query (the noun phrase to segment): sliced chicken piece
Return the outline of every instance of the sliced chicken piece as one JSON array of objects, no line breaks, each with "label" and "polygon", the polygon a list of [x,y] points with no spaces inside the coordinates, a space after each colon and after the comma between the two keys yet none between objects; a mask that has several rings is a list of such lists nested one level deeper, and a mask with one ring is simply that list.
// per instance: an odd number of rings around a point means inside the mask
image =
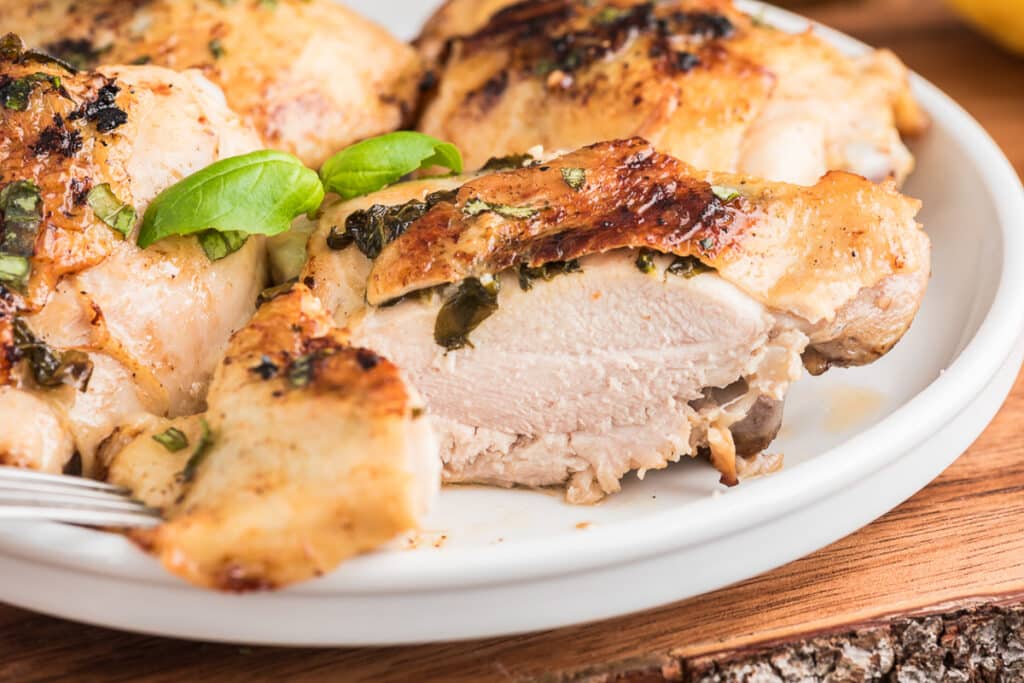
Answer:
[{"label": "sliced chicken piece", "polygon": [[619,480],[630,470],[646,471],[706,450],[728,484],[738,481],[737,456],[757,455],[776,436],[787,387],[799,377],[801,356],[821,372],[828,366],[871,363],[907,331],[926,289],[930,259],[929,240],[914,219],[920,204],[883,185],[835,171],[810,188],[697,171],[637,139],[599,144],[532,167],[474,177],[417,181],[326,209],[309,246],[310,256],[303,278],[352,333],[353,342],[379,350],[405,370],[426,398],[440,436],[445,481],[534,486],[565,485],[571,502],[591,502],[619,489]]},{"label": "sliced chicken piece", "polygon": [[[300,285],[261,307],[250,324],[234,336],[211,386],[207,414],[175,421],[147,421],[129,428],[112,441],[120,449],[110,464],[109,481],[131,488],[144,502],[163,509],[167,521],[155,530],[133,532],[133,538],[163,561],[168,570],[200,586],[237,591],[280,587],[328,572],[346,558],[376,547],[417,526],[439,489],[440,462],[436,443],[420,400],[394,365],[368,350],[352,348],[308,289]],[[170,444],[173,452],[156,439]]]},{"label": "sliced chicken piece", "polygon": [[883,50],[850,59],[809,31],[794,36],[767,26],[736,10],[728,0],[672,0],[657,3],[634,0],[548,0],[504,1],[448,0],[418,40],[427,59],[435,59],[439,85],[425,103],[419,129],[459,145],[472,169],[491,157],[520,153],[538,144],[548,149],[572,149],[598,141],[638,135],[649,139],[660,150],[698,167],[811,185],[828,170],[847,170],[877,181],[892,177],[900,184],[912,170],[914,160],[899,136],[921,133],[928,121],[911,95],[907,70],[893,54]]},{"label": "sliced chicken piece", "polygon": [[145,2],[114,0],[0,0],[0,31],[20,33],[27,43],[84,66],[144,63],[179,69],[199,68],[226,92],[229,104],[261,133],[267,147],[292,152],[314,167],[342,147],[363,138],[394,130],[405,122],[415,104],[421,69],[417,53],[379,26],[332,0],[243,0],[228,2],[213,0],[156,0]]},{"label": "sliced chicken piece", "polygon": [[[18,251],[32,267],[25,284],[8,279],[0,283],[0,337],[6,361],[0,368],[0,384],[10,388],[0,395],[2,423],[25,425],[44,419],[61,427],[38,448],[29,448],[8,430],[0,452],[0,462],[59,472],[77,450],[87,473],[93,472],[95,447],[120,423],[141,411],[174,416],[201,410],[207,383],[231,333],[249,319],[265,280],[265,251],[262,239],[253,239],[233,255],[212,264],[194,239],[169,239],[143,251],[134,244],[136,220],[159,191],[218,159],[260,149],[260,138],[228,109],[219,90],[195,70],[181,73],[152,66],[122,67],[72,74],[53,64],[41,63],[29,54],[0,62],[0,89],[5,97],[16,96],[15,106],[0,107],[0,191],[23,192],[30,220],[26,223],[13,202],[0,208],[0,252]],[[58,372],[54,367],[62,358],[73,359]]]}]

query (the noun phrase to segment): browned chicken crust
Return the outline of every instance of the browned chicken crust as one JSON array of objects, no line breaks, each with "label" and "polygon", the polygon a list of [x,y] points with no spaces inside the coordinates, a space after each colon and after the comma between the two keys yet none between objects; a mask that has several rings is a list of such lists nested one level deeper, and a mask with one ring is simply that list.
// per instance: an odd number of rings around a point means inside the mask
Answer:
[{"label": "browned chicken crust", "polygon": [[149,425],[112,460],[109,481],[130,487],[143,500],[163,509],[167,522],[154,530],[133,532],[133,538],[163,561],[168,570],[198,585],[232,591],[275,588],[323,574],[348,557],[376,547],[415,525],[437,486],[438,455],[418,398],[393,364],[366,349],[352,348],[308,289],[299,285],[261,307],[249,325],[235,335],[215,376],[209,396],[207,451],[198,457],[194,448],[171,454],[151,437],[173,424],[182,430],[193,446],[203,440],[199,417]]},{"label": "browned chicken crust", "polygon": [[657,148],[698,167],[810,184],[827,170],[850,170],[877,181],[892,176],[900,183],[912,169],[912,159],[897,134],[918,134],[928,123],[911,95],[906,68],[890,53],[883,50],[856,60],[846,57],[810,32],[794,36],[763,25],[736,9],[730,0],[674,0],[656,3],[639,0],[600,0],[584,3],[567,0],[490,1],[450,0],[427,25],[418,43],[426,57],[435,59],[439,85],[426,102],[420,130],[453,142],[465,152],[469,167],[480,166],[488,157],[521,152],[539,144],[551,150],[572,149],[599,141],[638,135],[649,139]]},{"label": "browned chicken crust", "polygon": [[367,301],[376,306],[415,290],[497,272],[521,264],[534,266],[622,248],[649,248],[664,253],[696,257],[759,302],[775,310],[787,312],[815,324],[833,320],[842,307],[862,292],[893,276],[914,275],[928,270],[928,239],[914,219],[921,203],[900,195],[892,186],[876,185],[852,175],[834,171],[811,188],[723,174],[702,173],[669,156],[657,152],[642,139],[600,143],[536,166],[482,176],[465,183],[451,200],[438,203],[385,248],[375,260],[368,280]]},{"label": "browned chicken crust", "polygon": [[268,147],[296,153],[309,165],[319,165],[328,155],[357,140],[396,129],[406,121],[415,103],[421,70],[417,53],[379,26],[332,0],[239,0],[231,3],[217,0],[0,0],[0,32],[11,31],[21,34],[29,44],[90,67],[99,64],[152,64],[178,69],[199,68],[224,90],[229,104],[261,133]]}]

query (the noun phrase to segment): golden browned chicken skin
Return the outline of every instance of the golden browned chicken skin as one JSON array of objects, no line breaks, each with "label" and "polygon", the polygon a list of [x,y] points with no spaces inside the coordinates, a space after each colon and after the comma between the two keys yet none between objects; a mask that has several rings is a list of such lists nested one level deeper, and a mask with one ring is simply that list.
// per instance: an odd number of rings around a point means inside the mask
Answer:
[{"label": "golden browned chicken skin", "polygon": [[[437,447],[419,399],[393,364],[366,349],[352,348],[308,288],[299,285],[262,306],[249,324],[234,336],[211,385],[207,413],[174,421],[149,419],[124,427],[111,442],[110,482],[130,488],[138,498],[162,510],[166,521],[156,529],[134,532],[132,537],[161,560],[170,571],[200,586],[237,591],[275,588],[324,574],[348,557],[372,549],[417,526],[439,488]],[[170,428],[187,444],[173,452],[154,439]]]},{"label": "golden browned chicken skin", "polygon": [[761,24],[736,9],[729,0],[599,0],[587,3],[565,0],[488,1],[449,0],[428,24],[418,42],[427,59],[434,59],[439,84],[425,103],[419,126],[422,131],[456,143],[473,169],[490,157],[523,152],[538,144],[549,150],[565,150],[608,139],[642,135],[659,149],[697,167],[811,185],[828,170],[847,170],[877,181],[892,177],[900,184],[912,170],[913,160],[899,136],[919,133],[928,122],[910,94],[907,69],[888,51],[877,51],[858,58],[848,58],[810,32],[791,35]]},{"label": "golden browned chicken skin", "polygon": [[30,269],[24,278],[0,277],[0,463],[58,472],[78,453],[85,471],[92,474],[95,450],[120,421],[143,412],[174,416],[201,409],[210,376],[231,332],[246,322],[265,279],[264,240],[252,239],[239,252],[212,264],[194,238],[173,238],[143,250],[135,245],[136,224],[151,200],[164,188],[221,158],[259,149],[259,137],[228,109],[219,90],[196,71],[180,73],[154,66],[107,67],[101,71],[74,73],[22,49],[16,37],[3,38],[0,59],[0,251],[6,270],[13,263]]},{"label": "golden browned chicken skin", "polygon": [[18,32],[26,42],[84,67],[99,64],[153,64],[177,69],[198,68],[225,91],[229,104],[261,133],[266,146],[298,154],[308,165],[318,165],[329,155],[353,141],[399,128],[413,109],[421,71],[416,53],[379,26],[332,0],[234,0],[21,0],[0,0],[0,32]]},{"label": "golden browned chicken skin", "polygon": [[566,155],[506,171],[402,183],[370,196],[325,206],[303,276],[336,319],[348,326],[355,343],[375,348],[399,364],[424,394],[440,437],[445,481],[566,487],[570,502],[592,502],[617,489],[624,473],[658,468],[707,449],[726,483],[735,484],[745,467],[739,456],[756,456],[777,434],[785,391],[799,377],[801,358],[815,374],[832,365],[866,365],[886,352],[905,334],[923,298],[930,270],[930,242],[915,218],[921,203],[898,194],[891,182],[875,184],[849,173],[831,172],[811,187],[698,171],[637,138],[597,144]]}]

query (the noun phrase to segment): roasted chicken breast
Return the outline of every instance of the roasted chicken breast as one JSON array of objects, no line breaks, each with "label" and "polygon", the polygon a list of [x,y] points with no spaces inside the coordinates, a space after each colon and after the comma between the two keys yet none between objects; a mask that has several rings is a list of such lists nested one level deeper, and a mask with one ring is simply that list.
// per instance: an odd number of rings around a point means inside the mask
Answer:
[{"label": "roasted chicken breast", "polygon": [[177,72],[153,66],[114,67],[74,74],[35,53],[24,52],[16,38],[7,36],[0,47],[0,345],[0,462],[59,473],[77,451],[89,473],[97,446],[122,421],[142,411],[171,416],[195,412],[203,406],[205,388],[230,335],[248,320],[265,279],[264,240],[253,239],[231,257],[212,263],[194,239],[171,238],[143,251],[135,245],[135,226],[149,202],[164,188],[217,160],[260,148],[260,138],[228,109],[220,91],[197,71]]},{"label": "roasted chicken breast", "polygon": [[418,396],[404,381],[396,367],[369,350],[352,348],[307,288],[299,285],[261,307],[251,322],[234,336],[211,385],[206,415],[170,421],[149,419],[125,428],[109,443],[115,453],[109,467],[109,481],[131,488],[137,497],[163,510],[166,521],[156,529],[133,532],[133,538],[160,558],[170,571],[198,585],[227,590],[247,590],[279,587],[323,574],[348,557],[371,549],[418,525],[439,488],[440,463],[436,443]]},{"label": "roasted chicken breast", "polygon": [[326,157],[351,142],[398,128],[412,111],[422,70],[416,52],[379,26],[332,0],[237,0],[31,0],[0,0],[0,32],[19,32],[27,43],[82,66],[145,63],[178,69],[199,68],[225,91],[229,105],[260,132],[267,147],[295,153],[310,165],[319,165]]},{"label": "roasted chicken breast", "polygon": [[440,439],[445,481],[566,487],[570,502],[592,502],[618,489],[625,472],[654,469],[707,449],[727,484],[737,482],[737,456],[755,455],[776,436],[787,386],[799,377],[802,358],[816,374],[833,365],[863,365],[883,355],[908,329],[927,286],[930,258],[929,240],[914,219],[920,204],[899,194],[890,183],[878,185],[848,173],[832,172],[810,187],[697,171],[640,139],[603,143],[546,162],[481,176],[414,181],[325,209],[303,277],[358,343],[378,350],[401,366],[426,398]]},{"label": "roasted chicken breast", "polygon": [[642,135],[660,149],[697,167],[810,185],[829,170],[846,170],[879,182],[890,177],[901,183],[912,170],[914,160],[899,136],[917,134],[928,124],[911,94],[906,67],[891,53],[882,49],[856,58],[847,57],[809,31],[795,36],[769,27],[738,11],[729,0],[599,0],[585,3],[572,0],[449,0],[425,29],[419,43],[426,57],[434,60],[439,84],[426,100],[419,126],[422,131],[453,142],[466,154],[468,167],[479,167],[487,158],[522,152],[538,144],[550,150],[566,150],[604,140]]}]

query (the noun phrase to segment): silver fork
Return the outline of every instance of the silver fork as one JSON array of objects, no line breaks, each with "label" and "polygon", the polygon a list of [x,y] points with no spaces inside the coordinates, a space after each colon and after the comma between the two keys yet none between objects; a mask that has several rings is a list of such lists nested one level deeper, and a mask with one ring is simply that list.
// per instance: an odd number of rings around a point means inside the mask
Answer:
[{"label": "silver fork", "polygon": [[0,466],[0,519],[47,520],[91,526],[130,527],[154,526],[160,522],[161,512],[129,497],[131,492],[124,488],[76,476],[47,474],[6,466]]}]

